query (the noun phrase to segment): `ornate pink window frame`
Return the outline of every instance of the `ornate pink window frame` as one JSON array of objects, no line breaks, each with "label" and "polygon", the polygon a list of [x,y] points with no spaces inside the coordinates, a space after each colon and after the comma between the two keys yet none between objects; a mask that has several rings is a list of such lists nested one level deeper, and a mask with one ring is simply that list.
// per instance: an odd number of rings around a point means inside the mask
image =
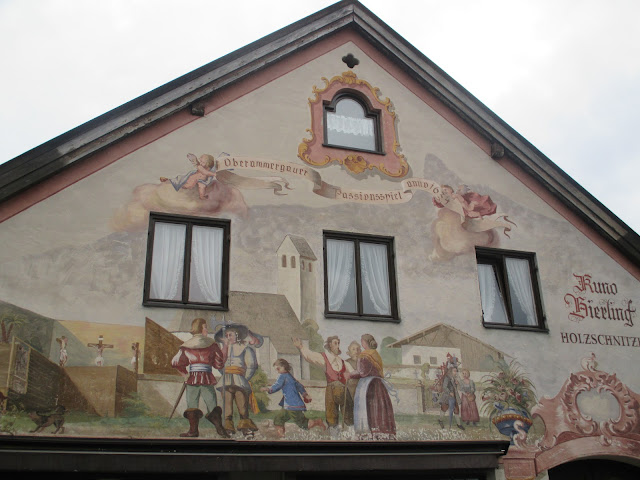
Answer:
[{"label": "ornate pink window frame", "polygon": [[[315,166],[324,166],[335,162],[346,167],[349,171],[355,174],[360,174],[366,171],[375,169],[388,176],[398,178],[404,177],[409,172],[409,167],[404,156],[400,153],[400,145],[397,138],[396,112],[389,98],[384,99],[380,98],[380,89],[371,85],[367,81],[358,78],[354,71],[347,71],[341,75],[335,76],[329,80],[323,76],[325,86],[321,88],[314,86],[312,90],[315,97],[309,99],[311,118],[311,126],[306,130],[312,137],[303,139],[298,148],[298,157],[308,164]],[[358,94],[366,98],[373,109],[379,111],[379,122],[381,147],[379,152],[371,152],[351,150],[347,148],[324,145],[324,105],[332,102],[336,95],[346,91]]]}]

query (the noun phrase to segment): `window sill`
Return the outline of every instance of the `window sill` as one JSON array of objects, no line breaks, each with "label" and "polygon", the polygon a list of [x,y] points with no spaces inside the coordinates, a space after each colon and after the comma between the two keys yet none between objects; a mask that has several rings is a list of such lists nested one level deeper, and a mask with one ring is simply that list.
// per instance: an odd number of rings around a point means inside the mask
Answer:
[{"label": "window sill", "polygon": [[394,323],[400,323],[400,318],[388,317],[377,316],[367,315],[343,314],[339,313],[329,313],[325,312],[324,316],[328,319],[337,319],[361,321],[387,322]]},{"label": "window sill", "polygon": [[383,151],[371,150],[358,148],[349,146],[345,146],[330,144],[323,143],[322,146],[326,148],[341,149],[341,150],[359,152],[363,153],[367,153],[384,156],[387,154]]},{"label": "window sill", "polygon": [[181,303],[179,302],[173,303],[157,301],[151,301],[144,301],[143,304],[144,307],[153,307],[170,308],[193,309],[206,310],[227,311],[229,310],[227,305],[195,304],[197,303]]},{"label": "window sill", "polygon": [[490,329],[497,329],[515,331],[525,331],[543,333],[549,333],[548,328],[539,327],[521,326],[504,325],[496,324],[489,324],[483,322],[483,327]]}]

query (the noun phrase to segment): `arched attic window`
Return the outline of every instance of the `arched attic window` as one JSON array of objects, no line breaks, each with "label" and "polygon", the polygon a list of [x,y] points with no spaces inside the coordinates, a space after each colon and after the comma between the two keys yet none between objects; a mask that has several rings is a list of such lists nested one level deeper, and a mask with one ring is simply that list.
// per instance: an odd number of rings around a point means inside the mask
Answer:
[{"label": "arched attic window", "polygon": [[358,93],[348,90],[338,92],[331,101],[324,104],[324,145],[378,153],[382,153],[382,144],[380,122],[380,111],[372,109],[364,98]]},{"label": "arched attic window", "polygon": [[335,162],[356,176],[375,169],[381,174],[397,178],[405,177],[410,169],[404,155],[400,153],[402,148],[397,136],[395,109],[390,99],[380,97],[380,89],[359,78],[350,70],[340,75],[336,75],[330,78],[321,77],[326,84],[322,87],[312,86],[313,97],[309,98],[311,124],[307,131],[311,138],[303,138],[298,147],[298,157],[307,164],[314,166],[324,166]]}]

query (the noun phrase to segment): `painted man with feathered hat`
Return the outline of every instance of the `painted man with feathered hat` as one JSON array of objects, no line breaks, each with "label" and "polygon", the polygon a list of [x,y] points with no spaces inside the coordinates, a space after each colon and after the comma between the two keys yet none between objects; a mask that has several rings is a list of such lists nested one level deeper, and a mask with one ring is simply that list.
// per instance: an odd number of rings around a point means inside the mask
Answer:
[{"label": "painted man with feathered hat", "polygon": [[222,349],[225,361],[223,371],[224,376],[222,386],[217,388],[224,396],[224,428],[230,435],[236,432],[233,420],[233,405],[235,404],[240,418],[237,427],[246,437],[252,437],[258,428],[249,416],[250,408],[253,413],[259,413],[259,409],[251,386],[249,382],[256,372],[258,367],[255,349],[260,347],[264,341],[261,336],[253,332],[243,324],[227,324],[215,334],[215,340],[223,345]]}]

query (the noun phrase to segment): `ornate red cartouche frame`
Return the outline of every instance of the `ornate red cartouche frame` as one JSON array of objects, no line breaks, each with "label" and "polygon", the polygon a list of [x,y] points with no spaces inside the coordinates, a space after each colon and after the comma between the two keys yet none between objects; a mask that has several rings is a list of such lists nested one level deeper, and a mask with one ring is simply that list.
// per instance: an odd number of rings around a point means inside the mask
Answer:
[{"label": "ornate red cartouche frame", "polygon": [[[502,459],[507,480],[517,480],[534,479],[536,475],[559,465],[575,460],[592,457],[640,459],[640,396],[632,391],[613,374],[598,370],[594,354],[581,360],[582,371],[570,374],[559,393],[553,398],[543,397],[532,411],[532,416],[540,418],[545,425],[545,433],[542,439],[534,444],[527,443],[527,434],[523,431],[514,437],[514,444],[510,447],[506,456]],[[580,411],[578,404],[578,395],[592,390],[599,393],[610,394],[619,406],[619,415],[615,418],[598,421]]]},{"label": "ornate red cartouche frame", "polygon": [[[306,131],[311,134],[311,139],[303,139],[298,148],[298,157],[308,164],[315,166],[322,166],[335,162],[345,166],[352,173],[359,174],[367,170],[377,169],[389,177],[403,178],[409,171],[409,167],[403,155],[399,153],[400,145],[397,139],[396,126],[396,115],[390,99],[382,100],[379,95],[380,89],[372,86],[366,81],[358,78],[354,72],[350,70],[328,80],[324,76],[322,79],[326,84],[323,88],[313,87],[314,98],[309,98],[309,103],[311,114],[311,127]],[[362,152],[336,147],[330,147],[323,145],[324,132],[324,104],[332,101],[336,94],[344,90],[355,91],[365,96],[370,102],[373,108],[380,111],[380,120],[382,147],[382,153]]]}]

